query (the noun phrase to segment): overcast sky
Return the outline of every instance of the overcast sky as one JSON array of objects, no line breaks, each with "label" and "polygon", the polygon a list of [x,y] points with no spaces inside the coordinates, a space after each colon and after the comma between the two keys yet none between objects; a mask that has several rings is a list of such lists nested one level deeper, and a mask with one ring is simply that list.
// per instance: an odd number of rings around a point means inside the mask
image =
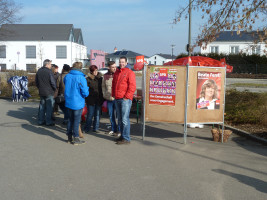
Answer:
[{"label": "overcast sky", "polygon": [[[23,18],[21,23],[26,24],[73,24],[75,28],[81,28],[83,35],[85,44],[89,50],[94,49],[103,50],[109,53],[113,52],[115,46],[120,50],[124,49],[131,50],[149,56],[158,53],[162,53],[171,54],[171,44],[176,45],[174,49],[174,56],[185,51],[185,46],[188,40],[188,21],[183,20],[177,25],[172,25],[172,20],[175,16],[175,12],[180,5],[184,5],[189,2],[186,0],[55,0],[43,0],[39,1],[33,0],[16,1],[22,4],[21,14]],[[199,30],[198,26],[200,26],[199,15],[194,14],[192,23],[193,31],[192,38],[195,38]]]}]

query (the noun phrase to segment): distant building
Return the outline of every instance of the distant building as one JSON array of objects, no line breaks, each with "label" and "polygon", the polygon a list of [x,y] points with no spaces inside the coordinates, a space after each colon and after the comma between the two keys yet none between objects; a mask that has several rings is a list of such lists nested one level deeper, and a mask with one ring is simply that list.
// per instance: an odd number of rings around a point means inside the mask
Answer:
[{"label": "distant building", "polygon": [[76,61],[80,61],[84,63],[87,59],[87,48],[84,44],[82,33],[81,29],[75,29],[72,24],[6,24],[1,26],[0,31],[0,65],[2,70],[9,69],[25,70],[33,72],[42,66],[42,62],[46,59],[51,59],[53,64],[59,65],[60,71],[65,63],[71,65]]},{"label": "distant building", "polygon": [[[155,54],[152,56],[148,58],[147,59],[147,63],[150,65],[162,65],[167,62],[172,61],[172,56],[169,54],[163,54],[159,53],[161,54]],[[175,56],[173,56],[173,59],[175,59]]]},{"label": "distant building", "polygon": [[[144,54],[140,54],[129,50],[126,50],[118,51],[116,47],[115,47],[114,51],[115,52],[107,55],[106,56],[106,64],[110,61],[114,61],[118,67],[119,65],[119,58],[123,56],[125,56],[127,58],[128,64],[130,64],[132,68],[136,61],[136,56],[139,56]],[[145,59],[149,57],[145,56]]]},{"label": "distant building", "polygon": [[95,65],[99,68],[98,69],[104,68],[105,66],[105,54],[107,54],[103,51],[99,50],[90,50],[90,63],[91,65]]},{"label": "distant building", "polygon": [[260,43],[256,43],[254,42],[258,37],[258,33],[255,31],[251,31],[249,32],[245,31],[241,31],[240,34],[237,34],[237,31],[221,31],[215,41],[207,45],[207,48],[202,47],[200,52],[204,54],[209,53],[215,53],[219,54],[221,53],[228,54],[232,54],[245,53],[250,55],[254,54],[263,55],[267,54],[264,52],[267,51],[267,47],[265,47],[265,43],[264,42]]}]

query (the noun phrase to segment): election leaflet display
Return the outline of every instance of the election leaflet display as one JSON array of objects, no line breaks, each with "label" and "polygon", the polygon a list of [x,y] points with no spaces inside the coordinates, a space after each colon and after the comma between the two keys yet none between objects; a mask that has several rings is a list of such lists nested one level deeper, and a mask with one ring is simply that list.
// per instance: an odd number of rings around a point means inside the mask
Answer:
[{"label": "election leaflet display", "polygon": [[145,106],[146,120],[151,121],[165,122],[184,123],[184,112],[185,96],[186,66],[146,66],[146,95]]},{"label": "election leaflet display", "polygon": [[225,68],[221,67],[209,67],[189,66],[188,95],[186,99],[186,89],[187,83],[186,78],[187,70],[186,66],[144,66],[147,68],[146,72],[145,119],[146,121],[169,122],[184,124],[185,116],[185,101],[187,98],[187,123],[223,123],[225,83],[225,77],[226,75]]},{"label": "election leaflet display", "polygon": [[166,105],[173,106],[175,105],[176,87],[176,77],[177,69],[173,69],[156,67],[151,67],[150,77],[149,82],[149,104],[162,105]]},{"label": "election leaflet display", "polygon": [[226,72],[225,73],[225,68],[219,67],[221,68],[213,68],[205,67],[207,68],[189,67],[189,79],[188,102],[188,117],[187,119],[188,123],[219,123],[223,122],[224,104],[224,96],[225,88],[224,88]]}]

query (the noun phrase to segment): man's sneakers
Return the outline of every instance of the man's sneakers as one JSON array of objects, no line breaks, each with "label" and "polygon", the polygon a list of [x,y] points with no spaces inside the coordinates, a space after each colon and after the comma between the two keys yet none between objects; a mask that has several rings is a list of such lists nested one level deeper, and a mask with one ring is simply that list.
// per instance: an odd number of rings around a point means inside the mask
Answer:
[{"label": "man's sneakers", "polygon": [[73,141],[73,145],[78,145],[85,144],[85,141],[82,141],[78,138],[80,137],[75,137]]},{"label": "man's sneakers", "polygon": [[121,133],[117,132],[109,131],[107,134],[112,136],[119,137],[121,136]]},{"label": "man's sneakers", "polygon": [[71,144],[73,143],[73,137],[70,135],[68,135],[68,143]]},{"label": "man's sneakers", "polygon": [[113,131],[109,131],[108,134],[108,135],[112,135],[113,137],[114,133]]},{"label": "man's sneakers", "polygon": [[122,139],[118,141],[115,143],[119,145],[126,144],[130,144],[130,141],[124,140],[126,139]]},{"label": "man's sneakers", "polygon": [[55,126],[55,123],[53,122],[49,124],[46,124],[46,126]]}]

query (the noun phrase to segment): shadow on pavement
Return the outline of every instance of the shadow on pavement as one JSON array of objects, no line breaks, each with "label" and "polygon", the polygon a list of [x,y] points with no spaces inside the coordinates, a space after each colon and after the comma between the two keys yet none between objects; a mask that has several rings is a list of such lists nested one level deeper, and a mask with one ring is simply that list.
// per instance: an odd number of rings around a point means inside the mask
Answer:
[{"label": "shadow on pavement", "polygon": [[22,124],[21,127],[27,130],[35,133],[40,135],[49,136],[60,141],[66,142],[66,139],[62,139],[64,138],[58,136],[54,133],[53,132],[42,127],[38,127],[28,124]]},{"label": "shadow on pavement", "polygon": [[236,179],[240,182],[249,186],[253,187],[257,190],[263,193],[267,193],[267,182],[265,181],[260,180],[255,178],[240,174],[230,172],[225,170],[219,169],[213,169],[214,172],[226,175]]},{"label": "shadow on pavement", "polygon": [[66,132],[66,127],[60,126],[38,126],[37,121],[37,115],[38,109],[37,109],[33,107],[22,107],[17,110],[11,110],[7,112],[7,115],[11,117],[19,119],[23,119],[29,122],[29,124],[26,124],[22,122],[12,123],[0,124],[0,126],[12,126],[21,127],[36,134],[47,135],[59,140],[64,141],[66,141],[52,132],[53,131],[58,131],[62,133],[64,133],[64,137],[67,137],[65,136]]},{"label": "shadow on pavement", "polygon": [[266,146],[264,146],[264,145],[257,142],[255,142],[251,140],[241,136],[237,137],[232,138],[232,141],[236,143],[239,146],[251,152],[256,153],[263,156],[267,156]]}]

